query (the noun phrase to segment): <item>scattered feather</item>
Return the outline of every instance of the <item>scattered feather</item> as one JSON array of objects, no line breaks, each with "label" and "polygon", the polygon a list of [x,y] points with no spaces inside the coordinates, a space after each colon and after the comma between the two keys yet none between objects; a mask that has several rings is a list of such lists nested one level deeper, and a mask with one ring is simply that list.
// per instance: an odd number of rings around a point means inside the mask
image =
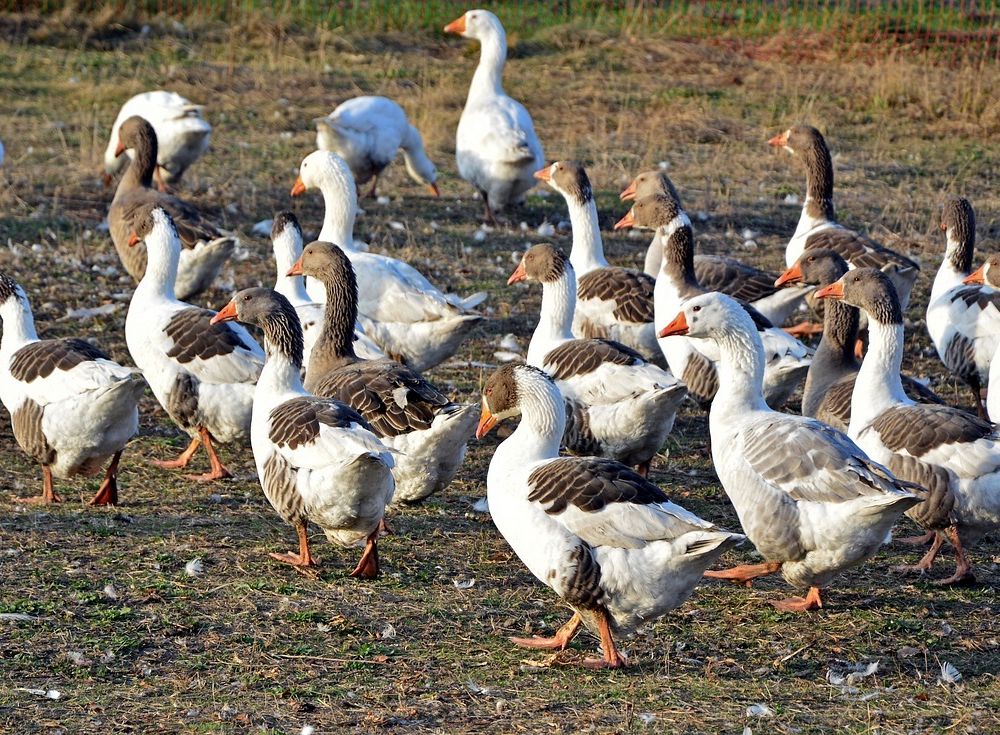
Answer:
[{"label": "scattered feather", "polygon": [[795,194],[787,194],[784,198],[783,202],[786,204],[797,206],[800,202],[799,196]]},{"label": "scattered feather", "polygon": [[14,691],[24,692],[30,694],[47,698],[53,700],[58,700],[62,698],[62,694],[60,691],[52,689],[48,690],[31,688],[18,688]]},{"label": "scattered feather", "polygon": [[638,713],[636,716],[641,723],[646,726],[650,726],[657,718],[655,714],[647,712],[643,713]]},{"label": "scattered feather", "polygon": [[512,352],[503,350],[501,351],[497,351],[493,353],[498,362],[504,363],[516,361],[524,362],[524,357],[519,353]]},{"label": "scattered feather", "polygon": [[940,663],[940,675],[937,681],[942,684],[954,684],[959,682],[962,678],[962,674],[958,671],[956,667],[949,662],[945,661]]},{"label": "scattered feather", "polygon": [[749,706],[746,710],[746,715],[753,717],[770,717],[774,716],[774,712],[766,705],[761,703],[757,703]]},{"label": "scattered feather", "polygon": [[304,725],[300,731],[300,735],[314,735],[315,731],[315,728],[309,725]]},{"label": "scattered feather", "polygon": [[472,588],[475,584],[476,580],[477,579],[473,578],[466,580],[462,580],[455,578],[457,579],[453,579],[453,584],[456,589],[463,590]]},{"label": "scattered feather", "polygon": [[264,219],[254,224],[251,230],[251,234],[263,237],[269,237],[273,226],[273,219]]},{"label": "scattered feather", "polygon": [[67,653],[67,657],[74,665],[82,667],[83,666],[88,666],[93,662],[87,658],[83,653],[78,651],[71,651]]},{"label": "scattered feather", "polygon": [[555,227],[551,223],[547,222],[543,222],[537,229],[537,234],[542,237],[550,237],[555,234]]},{"label": "scattered feather", "polygon": [[484,242],[487,237],[487,233],[483,230],[477,230],[472,238],[477,242]]},{"label": "scattered feather", "polygon": [[203,563],[201,558],[194,558],[185,565],[185,573],[190,577],[196,577],[202,575],[204,568]]},{"label": "scattered feather", "polygon": [[104,587],[102,591],[105,596],[109,599],[113,601],[117,600],[119,596],[117,591],[113,584],[109,584]]},{"label": "scattered feather", "polygon": [[473,511],[480,513],[489,513],[490,511],[488,501],[486,497],[476,500],[472,507]]},{"label": "scattered feather", "polygon": [[379,638],[385,640],[394,639],[396,636],[396,630],[391,623],[387,623],[379,633]]},{"label": "scattered feather", "polygon": [[376,198],[376,203],[384,206],[390,204],[390,197],[382,195]]},{"label": "scattered feather", "polygon": [[523,351],[521,346],[516,336],[512,333],[508,333],[500,340],[498,346],[503,350],[519,353]]},{"label": "scattered feather", "polygon": [[32,622],[38,620],[38,617],[22,613],[0,613],[0,620],[16,622]]},{"label": "scattered feather", "polygon": [[405,231],[406,227],[404,223],[398,221],[392,220],[394,221],[389,221],[388,225],[390,229],[397,231]]},{"label": "scattered feather", "polygon": [[72,308],[68,309],[66,315],[59,320],[65,320],[74,319],[83,321],[95,317],[109,315],[114,313],[119,309],[120,304],[111,303],[95,307],[75,309]]}]

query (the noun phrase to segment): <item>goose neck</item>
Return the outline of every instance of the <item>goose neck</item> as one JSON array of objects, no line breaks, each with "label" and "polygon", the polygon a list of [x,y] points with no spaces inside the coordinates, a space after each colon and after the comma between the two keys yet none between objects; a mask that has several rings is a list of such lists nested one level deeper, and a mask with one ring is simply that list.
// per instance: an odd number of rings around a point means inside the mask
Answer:
[{"label": "goose neck", "polygon": [[180,254],[180,244],[174,235],[154,230],[145,237],[145,244],[147,252],[147,265],[143,277],[136,288],[136,295],[142,295],[146,297],[154,297],[168,301],[176,301],[175,290]]},{"label": "goose neck", "polygon": [[433,163],[428,157],[420,134],[413,126],[409,125],[401,144],[405,167],[410,177],[422,183],[430,183],[434,181],[436,171]]},{"label": "goose neck", "polygon": [[343,278],[327,276],[321,279],[324,283],[326,295],[323,328],[313,349],[345,361],[357,360],[354,348],[354,327],[357,317],[357,299],[356,284]]},{"label": "goose neck", "polygon": [[299,340],[299,355],[297,360],[281,342],[276,342],[273,336],[268,334],[266,327],[264,331],[265,341],[266,361],[257,382],[256,392],[276,396],[282,396],[290,393],[299,394],[305,393],[302,383],[301,376],[302,359],[301,352],[301,336]]},{"label": "goose neck", "polygon": [[528,363],[540,368],[546,354],[560,344],[573,339],[572,328],[575,307],[576,291],[575,279],[572,272],[564,272],[559,278],[542,284],[542,301],[539,321],[533,334],[528,352]]},{"label": "goose neck", "polygon": [[900,373],[902,363],[904,328],[900,323],[877,321],[869,312],[868,317],[869,346],[860,369],[852,398],[851,435],[856,436],[856,429],[867,425],[878,415],[891,406],[901,404],[909,405],[913,403],[906,396],[903,390]]},{"label": "goose neck", "polygon": [[812,219],[818,221],[835,221],[835,211],[833,201],[834,175],[832,160],[829,152],[825,145],[817,143],[802,152],[802,158],[806,168],[806,198],[803,209],[803,218],[807,215]]},{"label": "goose neck", "polygon": [[527,462],[557,457],[565,426],[565,406],[559,389],[549,380],[543,381],[531,381],[530,385],[518,384],[521,410],[521,420],[516,430],[497,448],[520,465]]},{"label": "goose neck", "polygon": [[[670,224],[662,226],[657,229],[657,236],[663,246],[662,250],[661,273],[665,275],[670,283],[685,289],[700,289],[694,270],[694,257],[693,234],[689,221],[674,225],[680,219],[680,215]],[[687,220],[686,214],[682,217]]]},{"label": "goose neck", "polygon": [[356,194],[342,192],[339,186],[324,185],[320,187],[323,196],[325,209],[322,229],[318,240],[334,243],[345,250],[354,250],[354,239],[353,235],[356,215]]},{"label": "goose neck", "polygon": [[596,205],[593,197],[583,202],[570,195],[567,202],[572,230],[572,244],[570,260],[578,278],[593,270],[610,266],[604,252]]},{"label": "goose neck", "polygon": [[301,240],[288,233],[284,233],[274,240],[273,248],[276,265],[276,278],[274,290],[287,298],[291,303],[296,304],[311,301],[305,288],[305,279],[301,276],[290,276],[286,275],[301,255],[302,247]]},{"label": "goose neck", "polygon": [[758,410],[768,410],[762,391],[764,372],[764,355],[761,340],[747,315],[745,328],[724,330],[715,337],[720,351],[720,360],[718,364],[719,389],[712,405],[712,414],[720,415]]},{"label": "goose neck", "polygon": [[492,29],[479,39],[481,47],[480,59],[471,83],[467,101],[470,102],[484,96],[500,96],[505,94],[502,84],[502,76],[507,54],[507,47],[505,33],[500,29]]},{"label": "goose neck", "polygon": [[0,352],[8,356],[25,344],[39,340],[36,330],[31,309],[24,296],[19,294],[8,299],[0,309],[0,319],[2,319],[3,333],[0,339]]}]

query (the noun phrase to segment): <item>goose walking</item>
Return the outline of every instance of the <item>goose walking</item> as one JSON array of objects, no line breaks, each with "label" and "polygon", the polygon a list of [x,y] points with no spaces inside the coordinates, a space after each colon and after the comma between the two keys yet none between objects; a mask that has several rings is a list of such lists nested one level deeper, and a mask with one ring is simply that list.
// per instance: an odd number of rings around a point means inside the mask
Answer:
[{"label": "goose walking", "polygon": [[583,625],[600,637],[603,658],[584,660],[586,666],[616,668],[626,664],[614,641],[685,602],[706,569],[727,550],[743,542],[743,535],[723,531],[670,501],[662,490],[620,463],[594,457],[558,457],[565,420],[562,396],[552,379],[535,367],[509,364],[492,373],[484,388],[477,438],[482,438],[500,421],[520,414],[520,425],[495,449],[488,471],[487,488],[490,511],[497,528],[530,571],[574,610],[572,618],[551,638],[512,638],[513,643],[528,648],[564,650]]}]

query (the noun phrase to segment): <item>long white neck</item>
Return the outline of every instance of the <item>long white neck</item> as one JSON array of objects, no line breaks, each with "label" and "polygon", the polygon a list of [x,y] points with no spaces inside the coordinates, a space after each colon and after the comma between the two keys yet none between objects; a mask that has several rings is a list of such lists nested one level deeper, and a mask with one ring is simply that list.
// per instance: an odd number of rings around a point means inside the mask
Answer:
[{"label": "long white neck", "polygon": [[323,224],[319,240],[335,244],[345,250],[354,250],[354,239],[353,235],[357,208],[356,191],[345,191],[344,187],[324,182],[319,186],[324,199],[325,210]]},{"label": "long white neck", "polygon": [[765,364],[763,346],[759,335],[748,315],[742,329],[727,329],[715,338],[721,354],[718,368],[719,388],[711,408],[712,420],[729,415],[741,415],[751,411],[770,411],[764,399],[762,390]]},{"label": "long white neck", "polygon": [[647,249],[644,264],[644,272],[654,278],[658,276],[661,268],[663,257],[663,246],[658,231],[654,231],[654,235]]},{"label": "long white neck", "polygon": [[408,125],[401,143],[405,166],[411,178],[421,183],[432,183],[435,176],[435,166],[427,156],[421,136],[414,126]]},{"label": "long white neck", "polygon": [[928,304],[932,303],[939,297],[952,288],[961,284],[963,280],[972,270],[960,267],[958,263],[971,262],[971,248],[954,238],[950,228],[947,234],[947,244],[945,256],[935,276]]},{"label": "long white neck", "polygon": [[265,396],[269,397],[272,405],[288,399],[293,396],[306,394],[301,379],[301,365],[297,365],[287,354],[266,343],[267,358],[257,382],[254,394],[265,401]]},{"label": "long white neck", "polygon": [[145,238],[147,253],[147,263],[145,273],[136,288],[134,297],[157,298],[167,301],[176,301],[175,290],[180,252],[180,242],[173,234],[161,227],[154,227]]},{"label": "long white neck", "polygon": [[289,226],[273,242],[273,248],[276,265],[276,278],[274,290],[284,296],[294,305],[310,301],[305,285],[303,277],[286,275],[302,253],[302,244],[301,239]]},{"label": "long white neck", "polygon": [[591,198],[583,202],[570,195],[566,198],[572,229],[572,245],[570,260],[578,278],[596,269],[610,266],[605,257],[595,201]]},{"label": "long white neck", "polygon": [[481,56],[469,89],[467,103],[483,96],[505,95],[502,84],[502,75],[507,53],[507,47],[505,33],[502,28],[494,28],[479,39],[481,47]]},{"label": "long white neck", "polygon": [[565,405],[559,389],[549,380],[518,380],[519,400],[522,412],[519,426],[497,449],[496,454],[519,465],[543,459],[557,457],[565,427]]},{"label": "long white neck", "polygon": [[0,340],[0,352],[8,356],[24,345],[38,340],[31,309],[25,297],[21,295],[20,297],[10,297],[0,308],[0,318],[2,318],[3,330],[2,340]]},{"label": "long white neck", "polygon": [[540,318],[529,345],[527,359],[529,365],[541,368],[545,357],[551,350],[565,342],[573,339],[572,328],[576,296],[576,280],[571,266],[555,281],[543,282],[542,287],[543,291]]},{"label": "long white neck", "polygon": [[903,352],[904,328],[902,324],[884,323],[877,321],[868,315],[869,346],[856,380],[852,401],[849,433],[853,438],[876,417],[891,406],[915,404],[904,394],[900,374]]}]

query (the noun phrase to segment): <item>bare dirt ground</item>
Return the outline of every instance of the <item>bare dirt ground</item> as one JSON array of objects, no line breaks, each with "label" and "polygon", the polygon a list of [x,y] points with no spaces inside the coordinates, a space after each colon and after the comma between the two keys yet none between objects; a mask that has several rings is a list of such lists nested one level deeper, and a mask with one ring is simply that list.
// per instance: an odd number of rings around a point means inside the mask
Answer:
[{"label": "bare dirt ground", "polygon": [[[345,577],[356,556],[318,541],[319,576],[303,576],[267,557],[295,540],[261,495],[248,446],[222,449],[235,479],[202,487],[150,466],[147,460],[174,456],[185,442],[150,396],[143,404],[142,429],[121,465],[122,505],[94,510],[75,501],[97,489],[95,480],[59,483],[70,503],[40,510],[14,501],[40,489],[39,469],[18,452],[5,417],[0,434],[0,731],[15,733],[299,733],[305,725],[327,732],[510,732],[861,733],[1000,733],[999,547],[993,539],[972,549],[979,583],[953,590],[892,573],[890,565],[915,561],[919,552],[894,545],[835,584],[825,611],[807,615],[777,613],[765,602],[789,591],[779,579],[748,589],[707,582],[681,607],[623,646],[631,665],[620,672],[595,672],[564,665],[597,647],[586,634],[554,665],[509,643],[506,636],[550,632],[570,614],[522,566],[485,515],[474,513],[496,438],[471,443],[467,464],[447,492],[392,518],[395,534],[383,541],[384,576],[371,583]],[[233,289],[274,282],[269,241],[249,234],[253,224],[289,207],[314,234],[323,216],[320,196],[287,197],[299,162],[315,145],[311,120],[353,94],[382,93],[401,101],[423,132],[441,173],[442,199],[430,199],[395,165],[380,185],[390,204],[364,200],[356,234],[458,293],[487,289],[489,320],[454,360],[429,374],[457,398],[473,402],[486,373],[501,336],[514,332],[525,346],[537,315],[539,290],[504,286],[517,254],[539,238],[538,224],[566,219],[562,197],[539,189],[482,243],[473,239],[481,206],[455,172],[452,138],[478,51],[463,41],[432,34],[352,35],[271,25],[178,27],[154,18],[145,36],[134,18],[63,18],[0,17],[0,134],[8,150],[0,190],[0,266],[25,285],[43,336],[87,335],[125,363],[124,316],[132,286],[100,224],[112,195],[96,176],[108,132],[121,102],[137,92],[164,86],[205,104],[214,129],[212,151],[191,170],[180,192],[238,231],[251,254],[205,303],[219,309]],[[702,43],[616,36],[561,25],[512,41],[505,86],[532,111],[548,157],[583,159],[594,181],[609,257],[618,264],[641,265],[646,239],[612,234],[610,225],[625,212],[616,195],[636,171],[665,162],[695,220],[700,250],[732,253],[777,271],[800,209],[785,198],[803,194],[803,173],[764,141],[799,120],[820,126],[834,151],[840,218],[917,258],[925,267],[908,315],[908,367],[958,406],[969,401],[930,350],[922,317],[926,294],[944,246],[936,214],[946,193],[966,194],[979,211],[980,253],[996,247],[1000,176],[1000,72],[991,64],[912,55],[905,49],[836,48],[829,39],[804,35],[756,43]],[[655,466],[652,477],[680,503],[726,527],[739,525],[707,458],[707,416],[689,405]],[[94,319],[66,318],[70,309],[115,306]],[[838,676],[873,662],[878,670],[835,685]],[[938,682],[945,661],[962,673],[957,685]],[[569,236],[562,231],[551,239],[569,249]],[[750,560],[747,549],[727,561]]]}]

